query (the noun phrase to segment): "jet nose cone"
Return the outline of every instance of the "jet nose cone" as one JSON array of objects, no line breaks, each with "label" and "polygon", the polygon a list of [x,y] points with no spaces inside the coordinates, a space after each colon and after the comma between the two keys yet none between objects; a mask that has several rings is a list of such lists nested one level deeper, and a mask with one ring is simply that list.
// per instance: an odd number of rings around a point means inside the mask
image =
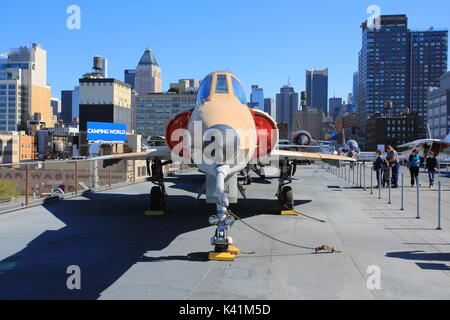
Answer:
[{"label": "jet nose cone", "polygon": [[226,125],[216,125],[211,127],[206,130],[203,139],[203,151],[205,159],[212,161],[216,164],[221,164],[232,161],[237,159],[238,153],[240,146],[240,141],[239,136],[236,130]]}]

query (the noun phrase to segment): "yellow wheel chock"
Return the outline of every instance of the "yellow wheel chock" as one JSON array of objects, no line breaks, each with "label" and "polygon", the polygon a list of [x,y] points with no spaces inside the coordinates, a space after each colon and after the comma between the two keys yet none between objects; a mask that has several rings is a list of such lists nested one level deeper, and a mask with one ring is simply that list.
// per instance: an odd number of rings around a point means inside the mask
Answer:
[{"label": "yellow wheel chock", "polygon": [[286,216],[296,216],[300,215],[300,212],[293,210],[283,210],[282,212],[281,210],[281,215]]},{"label": "yellow wheel chock", "polygon": [[220,253],[216,252],[210,252],[209,255],[209,260],[212,261],[222,261],[233,262],[235,261],[237,256],[240,252],[241,251],[237,248],[230,246],[228,250],[228,252],[224,252]]},{"label": "yellow wheel chock", "polygon": [[161,216],[165,215],[165,211],[146,211],[145,214],[147,216]]}]

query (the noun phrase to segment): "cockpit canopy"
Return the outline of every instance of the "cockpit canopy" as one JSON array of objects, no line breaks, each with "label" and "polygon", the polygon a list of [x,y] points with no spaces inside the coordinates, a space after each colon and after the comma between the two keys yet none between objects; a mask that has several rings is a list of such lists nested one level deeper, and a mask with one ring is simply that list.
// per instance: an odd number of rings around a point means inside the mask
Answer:
[{"label": "cockpit canopy", "polygon": [[207,101],[212,95],[233,94],[242,104],[247,105],[247,101],[246,97],[245,92],[239,79],[233,75],[229,73],[214,73],[207,76],[202,82],[198,91],[198,104],[200,105]]}]

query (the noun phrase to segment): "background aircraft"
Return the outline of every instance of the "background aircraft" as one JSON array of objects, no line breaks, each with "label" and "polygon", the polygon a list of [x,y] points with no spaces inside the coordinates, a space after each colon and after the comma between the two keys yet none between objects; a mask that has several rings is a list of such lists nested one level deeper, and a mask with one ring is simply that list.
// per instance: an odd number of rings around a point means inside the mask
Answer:
[{"label": "background aircraft", "polygon": [[450,153],[450,133],[446,138],[442,140],[438,139],[425,139],[413,141],[403,145],[398,146],[397,150],[401,156],[405,157],[409,157],[413,150],[417,149],[422,157],[425,158],[427,157],[429,152],[433,151],[437,157],[442,153],[446,153],[446,154]]}]

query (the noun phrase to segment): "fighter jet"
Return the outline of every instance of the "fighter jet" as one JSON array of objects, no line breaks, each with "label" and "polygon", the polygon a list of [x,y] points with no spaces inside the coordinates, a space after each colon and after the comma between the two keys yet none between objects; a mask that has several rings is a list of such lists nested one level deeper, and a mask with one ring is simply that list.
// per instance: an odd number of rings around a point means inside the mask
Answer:
[{"label": "fighter jet", "polygon": [[321,141],[313,139],[312,135],[306,130],[297,130],[293,135],[292,140],[279,140],[279,149],[286,150],[290,150],[306,152],[315,153],[332,153],[332,147],[329,141]]},{"label": "fighter jet", "polygon": [[216,204],[216,211],[209,219],[210,224],[217,227],[210,243],[216,248],[213,256],[229,252],[232,247],[233,241],[230,235],[230,229],[236,219],[229,211],[230,203],[238,203],[238,193],[242,188],[238,181],[238,174],[252,163],[279,166],[280,175],[276,196],[282,211],[294,210],[294,200],[293,191],[290,186],[293,174],[293,162],[300,160],[335,161],[336,165],[341,161],[355,161],[350,158],[328,154],[282,151],[277,149],[279,142],[277,123],[267,114],[258,110],[250,109],[246,104],[246,96],[240,80],[234,75],[228,72],[214,72],[207,76],[202,82],[198,92],[198,104],[195,109],[176,115],[167,126],[165,135],[167,147],[151,149],[141,153],[123,154],[100,157],[90,160],[103,160],[105,165],[109,165],[118,160],[146,160],[151,182],[155,184],[151,191],[151,203],[150,214],[163,214],[166,209],[166,203],[171,200],[165,191],[163,167],[178,162],[194,166],[206,176],[204,190],[207,202]]}]

